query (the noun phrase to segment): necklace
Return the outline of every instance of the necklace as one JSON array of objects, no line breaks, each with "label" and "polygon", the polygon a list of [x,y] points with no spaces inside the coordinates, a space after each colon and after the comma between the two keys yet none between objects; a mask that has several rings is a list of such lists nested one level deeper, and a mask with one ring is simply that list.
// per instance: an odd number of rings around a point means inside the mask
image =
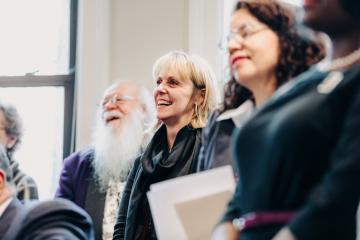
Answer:
[{"label": "necklace", "polygon": [[332,71],[345,68],[350,66],[360,59],[360,48],[358,48],[358,49],[354,51],[346,56],[339,58],[338,58],[334,60],[328,64],[324,64],[319,66],[319,69],[322,71]]}]

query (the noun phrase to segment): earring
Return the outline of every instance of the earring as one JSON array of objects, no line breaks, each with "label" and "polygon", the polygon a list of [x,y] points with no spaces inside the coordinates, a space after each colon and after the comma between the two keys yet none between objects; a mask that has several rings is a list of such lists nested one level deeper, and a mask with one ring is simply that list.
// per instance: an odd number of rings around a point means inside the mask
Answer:
[{"label": "earring", "polygon": [[199,115],[199,111],[197,103],[195,103],[195,116],[197,117]]}]

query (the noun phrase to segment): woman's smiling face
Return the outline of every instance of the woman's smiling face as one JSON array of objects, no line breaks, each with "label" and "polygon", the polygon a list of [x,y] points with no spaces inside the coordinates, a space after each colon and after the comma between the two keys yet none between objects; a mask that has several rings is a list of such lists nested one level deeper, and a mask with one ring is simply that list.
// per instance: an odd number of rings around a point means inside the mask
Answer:
[{"label": "woman's smiling face", "polygon": [[188,78],[180,76],[180,75],[171,65],[167,65],[161,70],[156,78],[156,82],[157,86],[154,91],[154,98],[157,111],[157,118],[162,121],[166,125],[172,125],[177,124],[186,125],[190,123],[193,118],[194,114],[194,95],[195,87],[192,81]]},{"label": "woman's smiling face", "polygon": [[242,85],[251,90],[254,88],[254,84],[258,84],[256,79],[275,79],[275,71],[279,61],[280,51],[280,47],[279,38],[277,34],[265,24],[261,22],[246,9],[240,9],[233,14],[231,22],[231,33],[228,38],[228,50],[230,55],[229,62],[233,73],[237,81]]}]

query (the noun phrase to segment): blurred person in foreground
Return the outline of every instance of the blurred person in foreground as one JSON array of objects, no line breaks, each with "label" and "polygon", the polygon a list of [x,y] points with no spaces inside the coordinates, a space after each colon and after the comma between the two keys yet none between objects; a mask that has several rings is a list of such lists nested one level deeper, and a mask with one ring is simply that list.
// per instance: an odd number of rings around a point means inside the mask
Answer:
[{"label": "blurred person in foreground", "polygon": [[324,48],[319,39],[312,40],[301,35],[296,27],[295,12],[299,10],[293,5],[270,1],[258,1],[248,2],[244,1],[236,4],[231,21],[230,32],[225,41],[229,57],[230,79],[224,87],[224,100],[221,108],[214,111],[203,131],[202,146],[199,157],[198,172],[226,165],[232,165],[236,176],[237,175],[236,166],[231,153],[231,136],[235,127],[241,127],[242,123],[250,116],[254,109],[262,106],[278,88],[292,78],[307,70],[312,65],[320,61],[324,56]]},{"label": "blurred person in foreground", "polygon": [[66,198],[74,202],[88,212],[93,219],[96,239],[112,239],[114,225],[116,218],[116,213],[122,194],[128,173],[133,165],[135,159],[141,152],[146,143],[145,129],[148,124],[155,122],[155,110],[150,95],[147,90],[134,84],[127,82],[117,82],[104,91],[104,95],[99,106],[97,116],[97,120],[93,136],[93,142],[91,147],[78,151],[72,154],[64,160],[64,166],[61,174],[58,188],[56,192],[56,197]]},{"label": "blurred person in foreground", "polygon": [[37,186],[33,178],[27,175],[19,169],[19,163],[15,160],[14,155],[19,146],[20,146],[23,134],[23,130],[22,121],[19,114],[17,110],[14,106],[10,104],[0,100],[0,143],[5,147],[6,151],[13,174],[12,178],[16,187],[17,194],[17,198],[21,201],[31,200],[34,199],[38,199],[38,191]]},{"label": "blurred person in foreground", "polygon": [[241,239],[252,240],[263,239],[286,240],[300,240],[331,239],[356,240],[356,214],[360,198],[360,79],[360,2],[348,0],[304,0],[304,10],[303,23],[317,31],[323,31],[330,37],[333,51],[330,57],[330,62],[319,64],[282,87],[235,135],[235,158],[239,167],[240,180],[233,198],[221,223],[214,232],[214,239]]},{"label": "blurred person in foreground", "polygon": [[12,171],[4,148],[0,145],[0,239],[8,240],[29,240],[52,239],[64,239],[93,240],[93,233],[91,220],[87,213],[70,201],[62,199],[51,200],[42,202],[36,201],[26,201],[23,205],[16,197],[16,188],[12,180]]}]

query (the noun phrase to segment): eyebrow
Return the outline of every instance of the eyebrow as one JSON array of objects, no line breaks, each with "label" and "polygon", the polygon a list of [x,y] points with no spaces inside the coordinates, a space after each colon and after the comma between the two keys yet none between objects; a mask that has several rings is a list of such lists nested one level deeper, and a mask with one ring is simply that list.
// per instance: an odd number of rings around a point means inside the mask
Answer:
[{"label": "eyebrow", "polygon": [[132,100],[136,98],[128,94],[121,95],[117,94],[115,94],[110,97],[107,97],[103,98],[101,102],[108,102],[110,100],[117,99],[115,100],[121,99],[128,100]]},{"label": "eyebrow", "polygon": [[234,28],[232,28],[232,30],[234,29],[238,31],[241,30],[245,29],[247,27],[254,27],[255,25],[251,22],[246,22]]},{"label": "eyebrow", "polygon": [[176,79],[180,78],[173,75],[170,75],[166,77],[161,76],[159,75],[156,79],[156,80],[161,79],[163,80],[164,78],[166,80],[167,79],[173,78]]}]

